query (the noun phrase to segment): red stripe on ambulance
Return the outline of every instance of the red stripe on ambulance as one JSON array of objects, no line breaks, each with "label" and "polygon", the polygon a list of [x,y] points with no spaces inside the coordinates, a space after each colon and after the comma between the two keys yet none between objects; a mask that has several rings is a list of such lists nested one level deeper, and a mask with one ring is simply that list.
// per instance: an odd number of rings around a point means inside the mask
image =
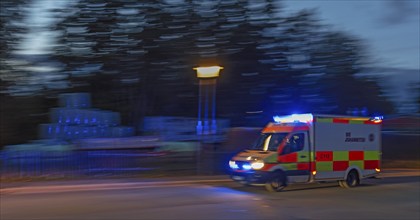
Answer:
[{"label": "red stripe on ambulance", "polygon": [[333,171],[345,171],[349,166],[349,161],[333,161]]}]

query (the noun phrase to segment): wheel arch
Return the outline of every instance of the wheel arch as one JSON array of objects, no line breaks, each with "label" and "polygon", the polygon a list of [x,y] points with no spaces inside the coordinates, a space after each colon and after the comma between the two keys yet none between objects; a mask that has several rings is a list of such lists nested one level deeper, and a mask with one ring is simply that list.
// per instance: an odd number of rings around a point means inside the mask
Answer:
[{"label": "wheel arch", "polygon": [[348,175],[351,171],[355,170],[358,176],[359,180],[359,182],[362,178],[362,170],[357,166],[351,166],[347,168],[345,173],[344,174],[343,180],[346,180]]},{"label": "wheel arch", "polygon": [[273,175],[277,173],[281,173],[285,177],[287,182],[289,182],[289,178],[286,171],[288,170],[283,166],[280,164],[277,165],[272,167],[267,171],[272,175]]}]

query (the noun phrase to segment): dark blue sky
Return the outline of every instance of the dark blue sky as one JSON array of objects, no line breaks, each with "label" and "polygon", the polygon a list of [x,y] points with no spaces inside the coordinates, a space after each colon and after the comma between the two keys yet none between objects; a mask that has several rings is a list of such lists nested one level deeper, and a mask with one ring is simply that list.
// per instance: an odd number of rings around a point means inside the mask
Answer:
[{"label": "dark blue sky", "polygon": [[284,5],[290,13],[301,9],[310,8],[316,8],[324,24],[331,24],[333,29],[347,31],[365,40],[369,47],[373,61],[373,66],[412,69],[420,69],[420,0],[284,0]]}]

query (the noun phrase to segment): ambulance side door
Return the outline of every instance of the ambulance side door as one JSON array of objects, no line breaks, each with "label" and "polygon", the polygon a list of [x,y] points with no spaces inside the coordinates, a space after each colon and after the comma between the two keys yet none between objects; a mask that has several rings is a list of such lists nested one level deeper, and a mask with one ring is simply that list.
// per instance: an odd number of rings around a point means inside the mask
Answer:
[{"label": "ambulance side door", "polygon": [[307,131],[298,131],[300,132],[295,132],[289,135],[284,146],[279,155],[278,160],[286,170],[285,171],[289,182],[297,182],[295,183],[304,182],[308,182],[310,177],[310,154],[309,135]]}]

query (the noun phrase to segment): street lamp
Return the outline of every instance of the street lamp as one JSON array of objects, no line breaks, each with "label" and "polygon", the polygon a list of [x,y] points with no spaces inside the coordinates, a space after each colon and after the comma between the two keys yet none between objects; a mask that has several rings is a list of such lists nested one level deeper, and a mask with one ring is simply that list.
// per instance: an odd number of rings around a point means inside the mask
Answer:
[{"label": "street lamp", "polygon": [[[223,67],[219,66],[209,66],[205,67],[199,67],[193,68],[197,73],[197,78],[199,78],[199,97],[198,110],[197,133],[199,135],[213,133],[211,134],[215,134],[217,129],[216,120],[216,82],[218,76]],[[209,107],[209,94],[210,86],[212,89],[212,105],[211,107],[212,111],[211,132],[210,129],[208,117]],[[202,122],[202,100],[204,97],[204,125]],[[204,96],[202,95],[204,91]]]}]

